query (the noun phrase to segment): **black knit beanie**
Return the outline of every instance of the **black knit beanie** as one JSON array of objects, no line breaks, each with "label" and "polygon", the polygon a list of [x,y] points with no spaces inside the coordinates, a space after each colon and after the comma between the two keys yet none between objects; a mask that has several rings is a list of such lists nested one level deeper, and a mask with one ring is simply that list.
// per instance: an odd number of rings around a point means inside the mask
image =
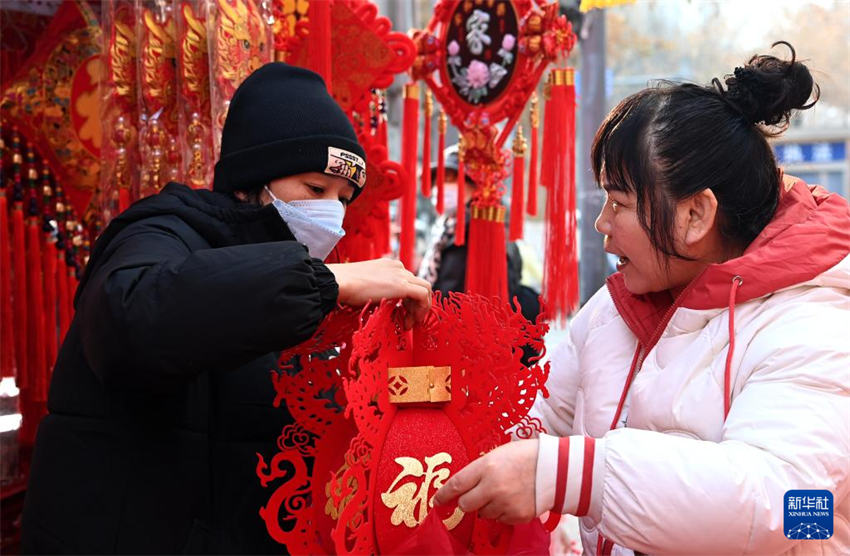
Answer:
[{"label": "black knit beanie", "polygon": [[321,172],[346,178],[355,186],[354,198],[361,192],[366,179],[365,154],[346,115],[329,93],[321,77],[312,71],[275,61],[263,66],[251,74],[237,89],[231,101],[222,134],[220,158],[215,167],[214,190],[220,192],[255,189],[267,184],[272,180],[307,172]]}]

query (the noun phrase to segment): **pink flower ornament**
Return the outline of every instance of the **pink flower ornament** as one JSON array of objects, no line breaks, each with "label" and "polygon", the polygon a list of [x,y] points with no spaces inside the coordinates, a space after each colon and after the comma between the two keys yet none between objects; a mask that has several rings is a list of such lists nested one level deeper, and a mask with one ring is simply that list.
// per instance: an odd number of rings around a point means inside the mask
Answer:
[{"label": "pink flower ornament", "polygon": [[467,74],[467,81],[472,88],[478,88],[486,86],[490,77],[490,72],[488,66],[484,63],[478,60],[473,60],[469,66]]}]

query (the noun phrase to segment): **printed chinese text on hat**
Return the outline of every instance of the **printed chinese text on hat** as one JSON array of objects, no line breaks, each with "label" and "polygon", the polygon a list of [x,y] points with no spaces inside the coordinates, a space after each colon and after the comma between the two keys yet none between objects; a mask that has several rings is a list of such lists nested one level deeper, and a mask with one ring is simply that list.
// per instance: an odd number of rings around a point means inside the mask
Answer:
[{"label": "printed chinese text on hat", "polygon": [[220,159],[215,167],[214,190],[221,192],[257,189],[275,179],[307,172],[321,172],[347,179],[355,187],[354,198],[361,192],[366,180],[365,152],[358,142],[353,127],[344,112],[329,94],[321,77],[312,71],[278,62],[265,65],[254,72],[241,84],[232,98],[222,134]]}]

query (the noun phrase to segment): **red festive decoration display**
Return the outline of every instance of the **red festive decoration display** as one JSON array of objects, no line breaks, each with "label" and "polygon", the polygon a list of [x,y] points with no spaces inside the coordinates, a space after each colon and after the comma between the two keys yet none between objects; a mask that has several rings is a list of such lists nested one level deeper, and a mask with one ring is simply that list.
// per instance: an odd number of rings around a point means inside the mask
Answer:
[{"label": "red festive decoration display", "polygon": [[4,128],[9,130],[16,125],[21,136],[32,143],[36,152],[47,160],[58,180],[69,185],[67,193],[78,214],[85,213],[99,180],[100,164],[101,124],[99,117],[98,87],[103,70],[100,57],[102,44],[100,27],[94,14],[85,2],[68,2],[61,3],[30,58],[21,66],[18,74],[4,87],[0,104]]},{"label": "red festive decoration display", "polygon": [[179,4],[180,10],[177,18],[177,62],[179,121],[179,136],[187,139],[181,153],[183,180],[192,188],[211,188],[213,179],[212,169],[214,158],[210,117],[210,84],[209,53],[205,11],[202,7],[206,0],[185,0]]},{"label": "red festive decoration display", "polygon": [[282,373],[274,376],[279,403],[284,401],[297,423],[282,430],[278,453],[268,462],[260,455],[257,470],[262,485],[275,488],[260,513],[273,537],[294,553],[380,554],[439,553],[446,546],[459,548],[460,553],[504,553],[514,535],[512,528],[452,509],[449,515],[428,519],[433,493],[456,471],[479,455],[509,440],[508,429],[515,427],[522,438],[542,430],[539,423],[527,418],[527,412],[548,374],[548,364],[525,366],[520,361],[523,345],[542,351],[546,324],[529,322],[505,304],[478,296],[452,294],[447,300],[437,297],[425,323],[407,332],[402,328],[401,308],[387,301],[358,315],[350,310],[334,312],[322,325],[314,338],[281,355]]},{"label": "red festive decoration display", "polygon": [[[411,71],[412,78],[424,80],[464,139],[460,155],[465,171],[476,184],[469,226],[469,238],[464,238],[463,204],[459,205],[456,239],[458,244],[468,243],[466,291],[506,299],[507,293],[505,274],[505,208],[502,203],[504,189],[503,180],[509,175],[508,152],[502,148],[549,63],[564,65],[576,39],[569,24],[558,12],[557,3],[534,0],[503,2],[474,2],[467,0],[442,0],[435,5],[433,17],[426,29],[414,34],[418,55]],[[537,132],[536,112],[533,108],[532,121],[532,174],[529,185],[529,210],[536,211]],[[558,143],[560,161],[573,156],[574,149],[566,141]],[[550,308],[556,315],[566,315],[572,308],[555,299]],[[547,266],[564,257],[563,248],[547,250]],[[517,219],[511,237],[520,238],[521,230]],[[544,170],[557,160],[543,155]],[[511,206],[519,219],[522,215],[523,206]],[[546,299],[553,297],[551,290],[543,292]],[[522,178],[514,186],[522,190]],[[565,119],[557,119],[557,125],[564,125]],[[521,205],[516,195],[513,205]],[[546,134],[556,132],[547,127]]]},{"label": "red festive decoration display", "polygon": [[101,209],[106,223],[129,206],[132,197],[138,197],[138,152],[137,148],[138,128],[136,56],[137,47],[134,4],[128,0],[104,3],[102,18],[102,30],[105,42],[103,56],[106,73],[102,81],[100,116],[104,124],[104,129],[113,131],[104,133],[101,150],[103,163],[100,176],[101,191],[105,192],[101,199]]},{"label": "red festive decoration display", "polygon": [[67,219],[64,198],[54,194],[61,190],[55,180],[48,160],[41,157],[34,144],[28,141],[23,148],[20,130],[14,125],[11,130],[0,128],[0,153],[3,187],[0,191],[0,263],[0,285],[3,297],[0,313],[0,333],[3,343],[0,371],[3,377],[13,378],[20,391],[20,410],[24,418],[19,438],[25,445],[33,442],[38,421],[45,414],[48,387],[59,344],[68,326],[73,309],[70,304],[69,276],[78,273],[85,256],[82,250],[84,230],[74,219]]},{"label": "red festive decoration display", "polygon": [[[360,143],[367,152],[367,181],[362,194],[347,210],[343,226],[347,233],[331,256],[340,261],[357,261],[386,256],[391,252],[389,202],[402,196],[407,187],[415,187],[415,156],[416,132],[412,135],[414,159],[412,163],[402,154],[401,164],[388,159],[385,98],[381,90],[390,86],[396,74],[406,71],[413,63],[415,52],[413,42],[403,33],[393,31],[390,20],[379,16],[376,5],[364,0],[333,0],[309,3],[306,12],[299,12],[298,3],[293,4],[290,9],[278,8],[276,12],[287,24],[280,24],[276,44],[281,50],[278,59],[316,71],[325,76],[329,91],[351,119]],[[413,237],[402,236],[400,258],[404,261],[412,260]],[[403,219],[415,218],[415,205],[402,210]],[[326,17],[330,18],[330,32],[324,30]],[[403,143],[407,145],[412,136],[406,134]],[[313,48],[317,41],[322,44],[319,50]],[[411,116],[416,115],[418,97]],[[319,17],[312,11],[318,7]]]},{"label": "red festive decoration display", "polygon": [[[4,75],[0,136],[0,336],[3,342],[0,373],[18,384],[23,415],[22,440],[31,443],[45,404],[53,362],[73,317],[73,297],[91,245],[107,222],[140,198],[156,193],[169,179],[209,188],[229,100],[244,78],[267,61],[278,60],[315,69],[348,115],[367,154],[367,182],[357,202],[348,207],[344,224],[347,234],[331,257],[343,262],[374,258],[391,253],[389,201],[402,198],[400,258],[412,268],[418,175],[425,195],[436,185],[439,211],[444,209],[445,162],[442,157],[448,120],[461,130],[459,181],[468,173],[477,184],[466,237],[463,210],[459,212],[457,242],[469,244],[468,290],[482,294],[437,298],[426,322],[408,332],[400,326],[401,307],[386,302],[362,311],[338,310],[326,318],[315,337],[283,354],[281,372],[272,373],[279,406],[284,405],[296,422],[281,431],[275,455],[258,457],[257,475],[270,497],[258,513],[272,537],[294,553],[514,553],[519,530],[452,509],[446,516],[430,511],[434,491],[467,462],[508,440],[511,426],[520,437],[542,429],[526,413],[549,373],[547,366],[521,364],[523,346],[543,351],[544,321],[530,323],[506,303],[505,234],[502,180],[511,173],[505,143],[548,64],[562,61],[572,46],[573,34],[552,3],[536,0],[485,2],[446,0],[436,3],[433,21],[412,40],[399,32],[366,0],[265,1],[261,0],[116,0],[103,4],[100,24],[86,2],[63,1],[30,59],[13,76]],[[389,160],[385,90],[399,73],[408,72],[401,162]],[[519,132],[514,144],[512,207],[518,208],[510,238],[521,236],[525,144]],[[569,131],[544,146],[541,162],[569,163]],[[552,191],[565,191],[561,210],[570,211],[570,174],[559,170],[540,182]],[[551,98],[564,99],[546,117],[557,125],[569,125],[570,94],[554,91]],[[436,179],[431,183],[431,131],[434,97],[439,103]],[[419,171],[419,106],[425,98],[424,163]],[[553,237],[570,241],[569,220],[563,230],[552,223]],[[531,164],[536,165],[537,125],[533,114]],[[570,261],[546,282],[573,270]],[[538,179],[529,177],[529,206]],[[467,200],[459,187],[459,207]]]},{"label": "red festive decoration display", "polygon": [[268,8],[268,3],[257,0],[208,0],[206,4],[207,11],[203,14],[206,24],[209,52],[210,78],[211,122],[213,137],[213,152],[217,154],[220,150],[220,139],[230,100],[238,87],[247,76],[264,64],[274,60],[274,40],[270,23],[272,13]]}]

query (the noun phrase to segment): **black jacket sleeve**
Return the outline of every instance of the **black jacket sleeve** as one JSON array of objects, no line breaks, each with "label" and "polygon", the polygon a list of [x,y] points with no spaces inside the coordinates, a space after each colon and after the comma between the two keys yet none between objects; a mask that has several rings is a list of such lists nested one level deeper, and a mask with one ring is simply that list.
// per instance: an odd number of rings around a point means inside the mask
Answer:
[{"label": "black jacket sleeve", "polygon": [[175,229],[158,222],[139,221],[128,228],[109,245],[103,261],[93,273],[78,301],[78,323],[85,355],[94,372],[105,381],[143,380],[154,385],[172,385],[210,368],[234,368],[264,354],[298,344],[311,336],[325,316],[336,304],[338,288],[333,275],[323,263],[309,257],[306,249],[294,240],[192,250]]},{"label": "black jacket sleeve", "polygon": [[450,292],[461,292],[465,291],[466,266],[467,258],[467,245],[457,246],[451,243],[442,252],[436,278],[432,286],[434,290],[439,290],[445,297]]}]

